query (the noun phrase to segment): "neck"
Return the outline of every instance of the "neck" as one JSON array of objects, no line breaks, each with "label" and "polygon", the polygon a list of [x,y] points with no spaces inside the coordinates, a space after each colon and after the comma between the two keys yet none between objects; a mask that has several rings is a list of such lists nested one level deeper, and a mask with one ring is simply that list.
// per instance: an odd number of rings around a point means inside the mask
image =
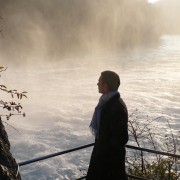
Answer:
[{"label": "neck", "polygon": [[107,94],[113,91],[105,90],[107,91],[102,92],[102,96],[103,95]]},{"label": "neck", "polygon": [[119,92],[117,91],[109,91],[106,93],[102,93],[102,96],[110,96],[115,94]]}]

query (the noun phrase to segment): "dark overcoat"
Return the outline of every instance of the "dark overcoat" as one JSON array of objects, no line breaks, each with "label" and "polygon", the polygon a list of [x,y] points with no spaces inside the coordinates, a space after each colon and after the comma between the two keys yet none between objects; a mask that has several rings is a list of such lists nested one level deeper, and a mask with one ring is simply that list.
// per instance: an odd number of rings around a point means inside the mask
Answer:
[{"label": "dark overcoat", "polygon": [[118,93],[109,100],[103,105],[102,110],[100,116],[100,120],[99,137],[95,139],[95,143],[92,154],[86,180],[127,180],[125,169],[125,156],[126,152],[125,149],[125,145],[128,140],[128,112],[125,104],[122,99]]}]

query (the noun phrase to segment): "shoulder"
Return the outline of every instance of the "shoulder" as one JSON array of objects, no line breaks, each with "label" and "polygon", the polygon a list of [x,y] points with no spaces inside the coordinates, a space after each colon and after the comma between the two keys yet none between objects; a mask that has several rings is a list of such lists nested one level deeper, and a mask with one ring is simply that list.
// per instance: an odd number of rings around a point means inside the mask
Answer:
[{"label": "shoulder", "polygon": [[126,104],[125,103],[122,98],[121,98],[119,93],[117,94],[110,99],[105,105],[103,109],[106,111],[110,111],[114,113],[120,112],[123,113],[127,114],[128,113]]},{"label": "shoulder", "polygon": [[107,103],[107,106],[114,107],[118,107],[118,108],[127,110],[127,107],[123,99],[121,98],[119,93],[117,94],[110,99]]}]

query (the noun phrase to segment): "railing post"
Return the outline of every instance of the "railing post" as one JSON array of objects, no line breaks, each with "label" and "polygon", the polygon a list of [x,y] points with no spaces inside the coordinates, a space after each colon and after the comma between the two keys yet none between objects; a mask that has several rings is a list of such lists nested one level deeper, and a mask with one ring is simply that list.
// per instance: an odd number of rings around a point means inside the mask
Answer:
[{"label": "railing post", "polygon": [[141,166],[142,170],[142,174],[144,171],[144,162],[143,151],[141,149],[141,164],[142,168]]}]

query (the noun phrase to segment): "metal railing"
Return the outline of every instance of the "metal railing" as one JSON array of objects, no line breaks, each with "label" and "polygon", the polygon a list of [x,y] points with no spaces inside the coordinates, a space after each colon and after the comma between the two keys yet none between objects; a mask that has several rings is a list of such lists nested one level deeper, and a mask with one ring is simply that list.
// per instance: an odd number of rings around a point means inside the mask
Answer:
[{"label": "metal railing", "polygon": [[55,153],[44,156],[37,158],[29,160],[19,163],[19,166],[23,166],[29,164],[39,161],[54,157],[65,154],[75,151],[82,149],[84,149],[90,147],[94,145],[94,143],[93,143],[86,145],[71,149]]},{"label": "metal railing", "polygon": [[[82,146],[67,150],[51,154],[44,156],[29,160],[22,162],[19,163],[19,166],[23,166],[26,165],[40,161],[51,158],[65,154],[79,150],[84,149],[89,147],[94,146],[94,143],[89,144],[85,145]],[[169,153],[165,152],[158,151],[145,148],[138,147],[129,145],[126,145],[126,148],[138,150],[146,152],[155,153],[153,154],[158,154],[166,156],[168,156],[176,158],[180,158],[180,155],[176,154]],[[149,180],[141,177],[139,177],[130,175],[126,175],[130,178],[136,179],[139,180]],[[82,177],[75,180],[78,180],[84,179],[87,177],[85,176]]]}]

